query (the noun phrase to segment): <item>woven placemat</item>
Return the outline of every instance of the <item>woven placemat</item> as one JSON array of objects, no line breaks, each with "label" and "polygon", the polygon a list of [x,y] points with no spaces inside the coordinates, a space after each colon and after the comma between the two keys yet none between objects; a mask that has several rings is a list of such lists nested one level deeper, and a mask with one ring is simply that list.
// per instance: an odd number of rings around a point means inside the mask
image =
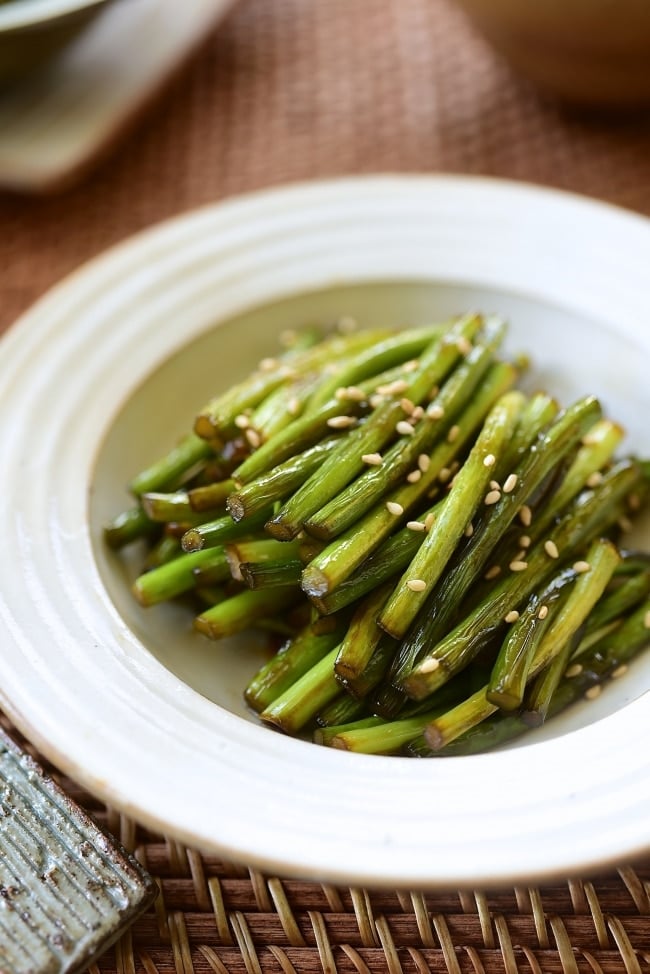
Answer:
[{"label": "woven placemat", "polygon": [[[441,0],[241,0],[229,17],[141,125],[84,182],[61,195],[40,200],[0,194],[0,331],[56,281],[108,246],[161,219],[232,194],[292,180],[378,171],[465,172],[521,179],[585,193],[650,214],[650,117],[619,118],[577,115],[541,97],[507,68],[476,36],[453,5]],[[161,894],[156,905],[97,966],[105,974],[217,974],[430,972],[629,972],[650,970],[650,860],[611,870],[599,877],[571,878],[534,888],[420,894],[416,891],[378,892],[283,879],[232,865],[147,832],[63,778],[64,788],[130,848],[159,881]]]}]

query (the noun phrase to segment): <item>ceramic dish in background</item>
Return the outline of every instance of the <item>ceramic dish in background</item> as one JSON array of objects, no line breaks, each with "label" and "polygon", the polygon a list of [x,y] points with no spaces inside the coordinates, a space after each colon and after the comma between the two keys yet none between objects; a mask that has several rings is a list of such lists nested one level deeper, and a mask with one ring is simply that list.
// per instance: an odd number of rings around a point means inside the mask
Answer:
[{"label": "ceramic dish in background", "polygon": [[591,201],[521,185],[466,178],[378,177],[309,184],[258,194],[207,208],[153,229],[92,262],[45,297],[2,341],[0,360],[0,464],[4,474],[0,570],[0,683],[2,705],[42,751],[104,800],[165,834],[274,873],[318,877],[350,885],[408,887],[508,884],[587,872],[649,848],[650,759],[641,742],[650,730],[650,654],[640,658],[628,675],[518,747],[475,757],[423,760],[335,752],[261,728],[240,703],[243,681],[257,664],[255,643],[214,644],[191,632],[189,618],[171,605],[145,611],[134,605],[127,586],[132,566],[102,546],[101,524],[127,502],[124,483],[186,430],[199,406],[274,349],[280,329],[351,313],[363,324],[420,322],[476,306],[511,318],[510,349],[529,349],[535,363],[531,381],[567,400],[588,391],[600,394],[607,411],[628,426],[628,446],[649,453],[647,269],[650,258],[649,221]]},{"label": "ceramic dish in background", "polygon": [[546,0],[542,3],[529,3],[524,0],[456,0],[481,32],[509,61],[516,70],[546,91],[579,105],[595,107],[621,108],[639,107],[650,103],[650,5],[644,0]]},{"label": "ceramic dish in background", "polygon": [[75,38],[95,17],[110,0],[4,0],[0,5],[0,85],[24,77],[36,68],[45,64]]}]

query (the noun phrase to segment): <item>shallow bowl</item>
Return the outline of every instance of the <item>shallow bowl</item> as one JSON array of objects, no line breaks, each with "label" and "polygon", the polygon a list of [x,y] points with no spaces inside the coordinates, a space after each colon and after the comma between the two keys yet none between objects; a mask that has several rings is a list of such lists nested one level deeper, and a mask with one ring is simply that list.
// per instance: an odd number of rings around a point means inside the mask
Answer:
[{"label": "shallow bowl", "polygon": [[640,742],[650,730],[650,653],[595,700],[578,706],[513,748],[475,757],[424,760],[343,754],[259,727],[240,701],[244,681],[258,664],[264,649],[253,636],[215,645],[192,631],[189,616],[176,607],[138,608],[127,590],[137,562],[106,551],[102,541],[103,522],[129,503],[124,484],[185,432],[202,403],[275,349],[280,330],[352,314],[364,325],[421,323],[472,307],[502,313],[512,321],[508,347],[532,354],[531,387],[545,386],[565,402],[587,391],[601,395],[606,411],[627,425],[629,448],[650,453],[647,314],[650,226],[647,220],[591,201],[522,185],[470,178],[376,177],[300,185],[221,203],[152,229],[94,261],[53,290],[2,339],[0,359],[0,465],[4,479],[0,573],[0,703],[50,758],[110,804],[170,836],[266,870],[354,884],[423,887],[514,882],[581,873],[647,850],[650,758]]}]

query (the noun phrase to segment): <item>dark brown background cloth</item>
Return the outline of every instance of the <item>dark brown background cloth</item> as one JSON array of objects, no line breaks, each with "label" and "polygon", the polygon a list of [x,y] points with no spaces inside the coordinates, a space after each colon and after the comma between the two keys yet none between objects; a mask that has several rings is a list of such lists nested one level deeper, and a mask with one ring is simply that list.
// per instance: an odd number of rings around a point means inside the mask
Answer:
[{"label": "dark brown background cloth", "polygon": [[[459,172],[510,177],[586,193],[650,214],[650,117],[582,117],[540,97],[490,51],[446,0],[243,0],[134,132],[80,185],[54,198],[0,197],[0,330],[57,280],[106,247],[159,220],[236,193],[295,180],[366,172]],[[222,862],[145,831],[64,780],[65,787],[139,855],[159,881],[162,893],[156,908],[99,962],[102,972],[136,974],[306,974],[319,972],[407,974],[493,972],[640,972],[650,969],[650,861],[623,865],[595,877],[569,878],[540,888],[427,894],[346,889],[270,876]]]}]

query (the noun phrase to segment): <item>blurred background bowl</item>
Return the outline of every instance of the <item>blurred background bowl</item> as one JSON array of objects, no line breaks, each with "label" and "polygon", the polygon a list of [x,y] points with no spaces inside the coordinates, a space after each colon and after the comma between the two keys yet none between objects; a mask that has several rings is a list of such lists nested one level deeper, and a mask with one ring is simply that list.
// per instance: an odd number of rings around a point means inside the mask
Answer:
[{"label": "blurred background bowl", "polygon": [[545,90],[577,104],[600,106],[636,106],[650,103],[650,0],[509,0],[457,0],[479,30],[508,60],[515,69]]},{"label": "blurred background bowl", "polygon": [[67,45],[99,12],[110,0],[0,0],[0,85],[22,77],[44,64]]}]

